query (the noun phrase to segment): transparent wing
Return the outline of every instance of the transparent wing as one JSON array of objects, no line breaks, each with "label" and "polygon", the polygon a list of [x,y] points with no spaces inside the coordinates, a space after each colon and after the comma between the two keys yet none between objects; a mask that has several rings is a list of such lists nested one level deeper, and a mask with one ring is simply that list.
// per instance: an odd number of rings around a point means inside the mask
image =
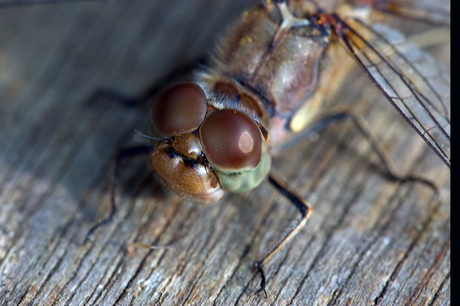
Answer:
[{"label": "transparent wing", "polygon": [[450,71],[429,54],[421,50],[418,46],[411,42],[401,32],[382,24],[376,24],[371,27],[353,18],[346,22],[340,21],[340,27],[337,27],[336,34],[341,44],[359,64],[373,81],[374,83],[410,124],[450,168]]},{"label": "transparent wing", "polygon": [[424,23],[442,25],[450,25],[450,0],[438,0],[434,3],[433,0],[344,0],[353,7],[367,7],[372,9],[372,13],[376,12],[376,11],[391,15],[398,16],[405,19],[420,21]]}]

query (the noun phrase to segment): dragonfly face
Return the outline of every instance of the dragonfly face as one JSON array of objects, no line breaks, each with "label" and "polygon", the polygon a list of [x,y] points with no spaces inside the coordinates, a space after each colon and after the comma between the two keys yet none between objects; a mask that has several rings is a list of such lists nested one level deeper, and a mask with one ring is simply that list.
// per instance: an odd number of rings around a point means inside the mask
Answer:
[{"label": "dragonfly face", "polygon": [[362,68],[408,121],[435,150],[446,163],[450,163],[450,98],[442,86],[450,86],[447,79],[436,79],[443,76],[438,68],[428,73],[422,69],[436,65],[431,58],[405,39],[399,32],[382,25],[369,27],[356,18],[370,15],[371,7],[355,9],[346,4],[332,8],[338,13],[328,13],[312,1],[264,2],[258,7],[245,13],[224,37],[209,66],[196,73],[192,83],[182,83],[166,89],[155,100],[151,109],[151,119],[155,132],[162,140],[158,141],[150,159],[153,167],[171,188],[184,195],[207,200],[217,200],[225,191],[240,192],[252,189],[260,184],[270,169],[270,143],[275,147],[291,135],[306,128],[320,111],[323,104],[339,87],[347,73],[353,58]]},{"label": "dragonfly face", "polygon": [[204,91],[197,85],[193,83],[181,83],[166,89],[155,99],[151,109],[151,119],[154,130],[163,139],[158,141],[150,158],[153,167],[173,189],[184,195],[206,200],[217,200],[222,196],[223,190],[235,192],[241,192],[249,190],[260,184],[269,171],[271,159],[268,150],[268,135],[262,132],[263,127],[252,117],[238,109],[225,108],[219,109],[224,104],[213,99],[207,99]]}]

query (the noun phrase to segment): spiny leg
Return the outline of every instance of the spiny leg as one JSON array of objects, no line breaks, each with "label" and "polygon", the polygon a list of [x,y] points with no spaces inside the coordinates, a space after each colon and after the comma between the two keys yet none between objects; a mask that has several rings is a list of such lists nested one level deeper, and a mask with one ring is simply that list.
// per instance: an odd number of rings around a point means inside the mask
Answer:
[{"label": "spiny leg", "polygon": [[[410,175],[404,176],[398,174],[393,163],[379,142],[377,138],[372,132],[366,121],[360,116],[356,115],[350,108],[341,107],[335,111],[329,113],[319,120],[306,131],[283,146],[283,149],[290,147],[314,133],[319,132],[333,123],[347,119],[351,119],[357,128],[370,143],[374,151],[376,152],[384,167],[389,179],[402,182],[417,182],[426,185],[438,193],[438,189],[434,183],[424,178]],[[257,292],[263,291],[266,294],[265,288],[266,284],[266,278],[263,269],[264,264],[291,239],[292,239],[305,224],[307,220],[313,211],[309,203],[307,202],[284,182],[272,173],[269,173],[269,182],[294,204],[301,213],[302,217],[298,223],[276,244],[272,248],[261,260],[256,263],[256,268],[261,276],[261,281],[260,288]]]},{"label": "spiny leg", "polygon": [[152,146],[148,145],[136,145],[138,146],[133,146],[119,149],[114,156],[112,164],[112,167],[110,179],[110,197],[111,209],[110,214],[107,218],[98,220],[100,221],[91,227],[86,236],[86,241],[91,242],[91,237],[95,230],[101,226],[105,225],[111,222],[116,213],[116,202],[115,204],[116,191],[119,175],[119,170],[121,162],[125,159],[131,157],[142,154],[148,154],[153,150]]},{"label": "spiny leg", "polygon": [[100,101],[114,101],[126,107],[134,107],[140,105],[144,103],[142,96],[133,96],[129,95],[117,90],[108,88],[97,88],[91,95],[88,99],[87,105],[91,105],[95,104]]},{"label": "spiny leg", "polygon": [[312,134],[320,131],[332,124],[338,122],[348,119],[352,121],[361,133],[369,142],[373,150],[378,156],[384,167],[388,179],[401,182],[416,182],[421,183],[429,187],[436,193],[438,193],[438,187],[431,181],[422,177],[410,175],[402,175],[398,173],[395,166],[378,139],[372,131],[372,129],[363,117],[354,113],[349,107],[337,107],[336,109],[324,115],[321,119],[316,122],[307,130],[297,137],[287,143],[281,147],[281,151],[297,143],[301,140],[306,138]]},{"label": "spiny leg", "polygon": [[257,292],[263,291],[267,296],[265,289],[266,283],[266,279],[265,274],[263,270],[263,265],[273,256],[290,240],[295,236],[306,223],[307,219],[309,218],[313,211],[311,205],[291,188],[287,184],[274,174],[275,173],[270,172],[268,179],[271,184],[284,196],[299,210],[301,214],[301,218],[282,239],[279,240],[261,260],[258,261],[255,266],[261,277],[260,289]]},{"label": "spiny leg", "polygon": [[436,193],[438,193],[438,187],[431,181],[422,177],[411,175],[403,175],[399,174],[394,164],[381,144],[379,140],[373,132],[369,125],[363,117],[356,114],[349,108],[343,108],[335,113],[332,113],[327,117],[323,119],[328,120],[336,120],[351,119],[352,121],[358,129],[369,142],[374,151],[378,156],[382,163],[389,180],[398,181],[402,183],[407,182],[417,182],[425,185],[432,189]]},{"label": "spiny leg", "polygon": [[203,57],[199,57],[193,61],[182,64],[144,90],[140,95],[136,96],[129,95],[115,89],[107,88],[99,88],[94,91],[88,100],[88,104],[93,104],[99,101],[104,100],[115,101],[127,107],[144,106],[162,90],[167,86],[182,80],[192,72],[199,67],[207,67],[207,60]]}]

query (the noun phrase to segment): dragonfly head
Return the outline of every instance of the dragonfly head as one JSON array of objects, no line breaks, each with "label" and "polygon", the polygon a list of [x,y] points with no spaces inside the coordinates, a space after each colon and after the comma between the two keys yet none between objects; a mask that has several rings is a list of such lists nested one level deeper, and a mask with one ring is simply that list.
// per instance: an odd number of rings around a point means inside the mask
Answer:
[{"label": "dragonfly head", "polygon": [[212,105],[212,101],[206,98],[206,93],[195,83],[180,83],[167,88],[156,98],[151,107],[150,116],[154,131],[161,139],[156,144],[150,159],[152,165],[155,170],[172,189],[184,195],[208,201],[213,201],[218,199],[222,196],[224,191],[237,192],[243,192],[254,188],[259,185],[269,172],[271,161],[267,139],[268,135],[262,132],[263,129],[255,119],[240,110],[234,109],[219,109]]}]

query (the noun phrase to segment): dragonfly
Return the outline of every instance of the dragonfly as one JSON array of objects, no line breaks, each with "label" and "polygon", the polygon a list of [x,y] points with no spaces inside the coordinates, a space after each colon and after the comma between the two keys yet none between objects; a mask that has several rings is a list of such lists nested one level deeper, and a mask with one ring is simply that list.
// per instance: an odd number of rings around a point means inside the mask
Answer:
[{"label": "dragonfly", "polygon": [[271,149],[281,147],[283,143],[294,143],[304,135],[340,120],[351,119],[370,142],[391,178],[403,181],[418,181],[434,188],[434,184],[422,178],[399,175],[365,122],[350,110],[338,109],[325,114],[321,112],[325,104],[338,89],[348,71],[343,62],[354,62],[359,65],[387,99],[419,134],[446,165],[450,167],[450,78],[436,60],[404,37],[399,31],[380,23],[369,25],[373,13],[384,11],[406,14],[414,18],[421,18],[417,12],[405,12],[402,6],[382,2],[335,3],[308,1],[272,1],[266,0],[253,10],[247,11],[225,35],[207,65],[196,70],[190,81],[180,82],[164,89],[158,94],[156,90],[149,91],[141,97],[129,98],[112,92],[108,94],[116,99],[132,102],[151,101],[150,120],[152,124],[151,139],[153,144],[130,147],[121,151],[117,156],[112,188],[111,215],[97,224],[89,231],[89,236],[100,226],[111,221],[116,213],[115,192],[119,166],[126,157],[141,153],[148,154],[151,165],[167,185],[181,195],[205,201],[217,201],[226,192],[243,192],[256,188],[267,176],[270,183],[292,202],[301,214],[301,220],[255,264],[261,278],[260,291],[265,292],[266,279],[263,267],[268,260],[300,231],[313,211],[312,206],[271,171]]},{"label": "dragonfly", "polygon": [[[391,28],[380,24],[372,27],[367,25],[365,14],[372,14],[375,9],[381,10],[398,11],[389,5],[381,7],[363,6],[340,7],[336,2],[318,4],[313,1],[287,2],[264,1],[256,10],[245,13],[240,22],[260,19],[273,27],[265,44],[257,41],[258,35],[251,36],[246,31],[239,36],[228,35],[227,47],[222,42],[222,50],[229,50],[231,45],[250,49],[260,43],[265,65],[257,64],[250,80],[245,79],[242,69],[241,59],[233,67],[223,60],[236,55],[223,52],[215,56],[210,67],[199,71],[192,82],[178,84],[168,88],[155,98],[151,113],[155,146],[137,147],[152,154],[151,161],[153,167],[173,189],[183,194],[213,201],[222,196],[224,191],[241,192],[254,188],[268,176],[271,183],[292,201],[302,214],[302,218],[295,228],[274,247],[256,266],[262,277],[261,290],[265,289],[265,276],[262,268],[269,258],[300,230],[312,212],[311,206],[270,171],[270,151],[283,143],[287,137],[300,133],[311,124],[330,95],[330,89],[338,86],[343,75],[336,75],[331,68],[322,69],[319,64],[329,60],[329,67],[334,67],[340,61],[353,60],[365,71],[389,101],[394,104],[405,118],[446,164],[450,166],[450,111],[449,82],[434,60]],[[207,137],[206,132],[215,130],[219,125],[212,125],[212,120],[220,122],[233,114],[252,128],[243,132],[244,137],[237,140],[246,151],[257,151],[256,157],[251,156],[251,161],[258,160],[256,167],[247,166],[238,172],[251,173],[252,177],[243,183],[239,179],[235,182],[230,181],[235,174],[226,168],[227,160],[220,161],[220,155],[212,155],[219,147],[195,139]],[[197,97],[196,108],[201,109],[192,127],[163,127],[171,121],[162,122],[162,117],[170,119],[162,108],[175,94],[182,95],[181,91],[186,91]],[[212,190],[195,193],[184,187],[191,179],[183,180],[160,167],[178,160],[183,163],[200,164],[205,168],[197,177],[208,181],[204,185],[213,186]],[[295,64],[288,62],[301,52],[293,49],[289,57],[271,64],[269,60],[276,51],[290,49],[284,45],[292,36],[307,38],[317,44],[309,58],[299,58]],[[281,80],[289,82],[285,88],[270,88],[270,84],[276,85],[283,82],[269,81],[267,86],[257,86],[270,74],[262,70],[285,68],[289,73],[278,72]],[[298,63],[312,62],[308,77],[291,75]],[[192,152],[190,157],[177,149],[184,147],[180,140],[202,148]],[[347,116],[346,112],[337,112],[319,122],[324,124]],[[180,106],[172,111],[173,116],[184,108],[178,98]],[[139,149],[119,154],[119,160]],[[287,62],[287,68],[277,64]],[[333,52],[335,57],[326,57]],[[193,134],[187,138],[184,133]],[[171,147],[177,151],[171,153]],[[215,70],[222,73],[216,75]],[[179,180],[181,184],[173,184]],[[302,81],[306,83],[298,85]]]}]

